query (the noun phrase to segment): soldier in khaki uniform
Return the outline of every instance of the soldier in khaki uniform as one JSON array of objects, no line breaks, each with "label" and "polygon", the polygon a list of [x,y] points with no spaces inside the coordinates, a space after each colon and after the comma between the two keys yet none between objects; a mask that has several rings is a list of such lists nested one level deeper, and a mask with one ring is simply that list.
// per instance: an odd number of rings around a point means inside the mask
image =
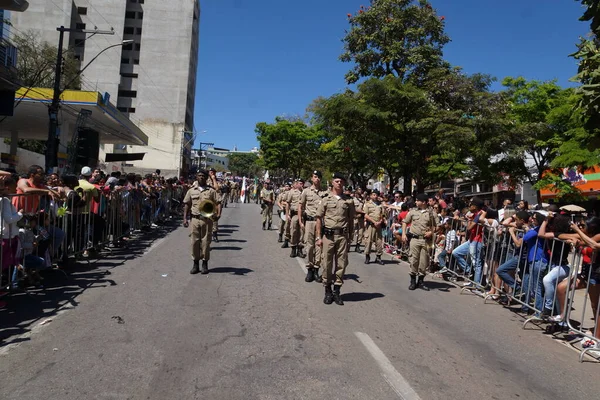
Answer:
[{"label": "soldier in khaki uniform", "polygon": [[[411,238],[409,250],[411,284],[410,282],[409,290],[415,290],[417,286],[426,289],[423,285],[424,278],[426,274],[429,262],[429,258],[427,246],[427,242],[432,239],[436,225],[434,214],[427,208],[428,195],[420,193],[416,197],[416,209],[412,209],[402,221],[402,241],[406,243],[409,234]],[[410,232],[407,236],[407,227],[410,223]]]},{"label": "soldier in khaki uniform", "polygon": [[382,266],[384,263],[381,258],[383,253],[383,228],[385,224],[385,216],[383,207],[380,201],[380,194],[378,190],[373,190],[370,194],[370,198],[368,202],[366,202],[363,208],[364,216],[368,226],[366,233],[365,256],[365,264],[370,264],[370,255],[373,241],[376,245],[376,262]]},{"label": "soldier in khaki uniform", "polygon": [[301,234],[301,228],[299,223],[298,208],[302,192],[301,189],[303,187],[304,181],[300,179],[297,179],[294,184],[293,188],[288,193],[286,197],[286,216],[290,224],[290,240],[291,250],[290,257],[302,256],[302,255],[298,248],[300,244]]},{"label": "soldier in khaki uniform", "polygon": [[208,186],[212,187],[216,191],[217,201],[217,207],[218,211],[213,216],[212,240],[218,243],[218,221],[219,221],[222,209],[222,197],[220,185],[216,177],[216,171],[213,167],[208,171],[209,177],[208,182]]},{"label": "soldier in khaki uniform", "polygon": [[[287,181],[285,185],[281,190],[279,194],[278,194],[276,203],[280,211],[285,212],[285,205],[283,200],[287,195],[287,191],[289,191],[291,185]],[[286,222],[282,218],[279,224],[279,231],[278,242],[283,242],[283,238],[285,230]]]},{"label": "soldier in khaki uniform", "polygon": [[268,230],[271,230],[274,199],[274,193],[272,189],[270,181],[266,181],[263,188],[260,193],[261,203],[264,205],[262,209],[262,213],[263,217],[262,220],[262,229],[265,230],[268,223]]},{"label": "soldier in khaki uniform", "polygon": [[364,233],[364,213],[363,209],[365,201],[364,202],[362,189],[360,187],[355,190],[353,199],[355,207],[356,216],[355,219],[354,224],[356,235],[356,243],[355,250],[357,253],[361,251],[360,247],[363,242]]},{"label": "soldier in khaki uniform", "polygon": [[[340,293],[340,289],[343,284],[343,278],[346,266],[350,242],[353,235],[355,212],[352,198],[343,194],[343,186],[346,180],[343,175],[336,172],[333,176],[333,189],[321,202],[317,212],[317,240],[316,245],[322,247],[322,262],[325,291],[324,304],[330,304],[334,301],[339,305],[343,305]],[[334,286],[333,293],[331,286],[333,282]]]},{"label": "soldier in khaki uniform", "polygon": [[303,190],[298,207],[298,214],[300,217],[300,225],[304,232],[304,240],[307,251],[308,262],[307,265],[307,274],[305,280],[307,282],[315,281],[320,282],[322,281],[318,271],[321,265],[321,248],[316,245],[316,237],[317,214],[318,208],[322,199],[327,193],[320,190],[322,174],[320,171],[314,170],[312,177],[312,186]]},{"label": "soldier in khaki uniform", "polygon": [[220,207],[217,207],[218,199],[216,190],[207,185],[207,179],[208,173],[204,170],[200,170],[197,174],[197,184],[188,190],[184,199],[184,227],[188,227],[190,224],[188,217],[188,212],[191,208],[191,238],[193,267],[190,273],[196,275],[199,271],[199,261],[202,260],[202,274],[208,274],[208,262],[210,258],[210,252],[211,234],[213,226],[213,219],[200,216],[200,206],[203,201],[208,200],[213,201],[217,208],[216,215],[220,218]]}]

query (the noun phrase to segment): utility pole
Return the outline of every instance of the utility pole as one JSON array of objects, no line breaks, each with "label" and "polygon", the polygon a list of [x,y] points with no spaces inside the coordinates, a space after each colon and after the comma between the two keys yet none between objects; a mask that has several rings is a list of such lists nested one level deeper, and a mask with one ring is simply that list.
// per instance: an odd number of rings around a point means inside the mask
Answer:
[{"label": "utility pole", "polygon": [[[86,30],[65,28],[64,26],[56,28],[59,33],[59,42],[57,48],[57,57],[56,61],[52,102],[48,110],[49,118],[49,124],[48,137],[46,145],[45,162],[45,166],[46,172],[51,172],[58,164],[58,125],[58,115],[61,91],[60,86],[62,71],[63,45],[64,37],[64,32],[73,32],[114,35],[114,31]],[[83,71],[81,70],[78,75]]]}]

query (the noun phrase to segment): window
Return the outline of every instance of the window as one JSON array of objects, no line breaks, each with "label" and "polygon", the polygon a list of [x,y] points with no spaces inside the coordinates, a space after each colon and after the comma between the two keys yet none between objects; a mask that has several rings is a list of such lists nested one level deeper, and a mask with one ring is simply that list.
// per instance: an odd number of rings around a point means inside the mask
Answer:
[{"label": "window", "polygon": [[75,56],[74,54],[74,59],[76,60],[81,61],[81,56],[80,54],[76,54]]},{"label": "window", "polygon": [[125,78],[138,78],[138,74],[136,73],[121,73],[121,76]]},{"label": "window", "polygon": [[124,27],[124,29],[123,33],[126,34],[134,34],[134,28],[132,27]]},{"label": "window", "polygon": [[137,17],[139,19],[143,19],[143,12],[138,12]]},{"label": "window", "polygon": [[76,23],[75,28],[79,30],[83,30],[86,29],[86,24],[84,23]]},{"label": "window", "polygon": [[123,57],[121,59],[121,64],[129,64],[130,62],[129,58]]},{"label": "window", "polygon": [[121,112],[127,112],[128,108],[126,107],[117,107],[117,110]]},{"label": "window", "polygon": [[79,15],[87,15],[87,7],[77,7],[77,11]]},{"label": "window", "polygon": [[134,65],[139,65],[139,59],[134,59],[133,62]]},{"label": "window", "polygon": [[144,4],[144,0],[138,0],[139,5],[140,4]]},{"label": "window", "polygon": [[140,27],[141,28],[136,28],[136,34],[141,35],[142,33],[142,28]]},{"label": "window", "polygon": [[133,50],[133,43],[130,43],[126,44],[122,46],[123,50]]},{"label": "window", "polygon": [[135,113],[136,109],[134,108],[129,108],[128,111],[130,113]]},{"label": "window", "polygon": [[125,14],[125,18],[130,19],[135,19],[135,17],[136,13],[133,11],[127,11]]},{"label": "window", "polygon": [[85,39],[75,39],[75,47],[84,47],[85,45]]},{"label": "window", "polygon": [[136,98],[137,96],[137,91],[125,90],[119,90],[118,92],[118,96],[121,97]]},{"label": "window", "polygon": [[135,43],[135,49],[136,51],[140,51],[141,49],[141,44],[139,43]]}]

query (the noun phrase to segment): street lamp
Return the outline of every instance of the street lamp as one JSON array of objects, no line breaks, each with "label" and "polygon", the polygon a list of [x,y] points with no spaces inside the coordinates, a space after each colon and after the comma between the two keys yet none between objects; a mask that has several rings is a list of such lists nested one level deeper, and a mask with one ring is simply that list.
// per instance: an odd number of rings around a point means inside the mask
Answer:
[{"label": "street lamp", "polygon": [[[55,69],[53,96],[51,104],[48,109],[49,119],[48,139],[46,144],[45,161],[45,168],[48,173],[58,164],[57,160],[58,146],[57,130],[58,126],[58,115],[61,91],[60,84],[62,69],[61,69],[63,53],[64,32],[78,32],[98,34],[105,34],[114,35],[114,31],[97,31],[99,30],[90,31],[66,28],[62,26],[56,29],[59,31],[59,39]],[[111,48],[124,45],[133,42],[132,40],[125,40],[120,43],[109,46],[98,53],[84,68],[77,72],[76,76],[64,87],[66,88],[94,61],[104,52]]]}]

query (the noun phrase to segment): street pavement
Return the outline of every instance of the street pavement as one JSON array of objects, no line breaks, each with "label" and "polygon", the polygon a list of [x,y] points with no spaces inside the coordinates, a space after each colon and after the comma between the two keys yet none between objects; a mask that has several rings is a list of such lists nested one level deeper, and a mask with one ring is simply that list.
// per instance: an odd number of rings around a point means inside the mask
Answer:
[{"label": "street pavement", "polygon": [[63,283],[42,292],[9,299],[8,312],[0,312],[0,399],[487,399],[591,399],[600,394],[599,367],[595,362],[578,363],[578,354],[533,325],[523,331],[521,317],[496,304],[484,304],[481,298],[461,292],[445,281],[428,280],[429,290],[408,291],[408,266],[388,260],[385,265],[364,265],[362,256],[352,252],[343,291],[344,306],[323,304],[323,285],[304,282],[304,260],[289,258],[289,250],[280,249],[276,231],[263,231],[257,204],[231,204],[222,213],[220,243],[213,243],[209,275],[189,275],[190,265],[188,229],[166,226],[95,263],[84,264],[66,279],[59,275],[52,278]]}]

